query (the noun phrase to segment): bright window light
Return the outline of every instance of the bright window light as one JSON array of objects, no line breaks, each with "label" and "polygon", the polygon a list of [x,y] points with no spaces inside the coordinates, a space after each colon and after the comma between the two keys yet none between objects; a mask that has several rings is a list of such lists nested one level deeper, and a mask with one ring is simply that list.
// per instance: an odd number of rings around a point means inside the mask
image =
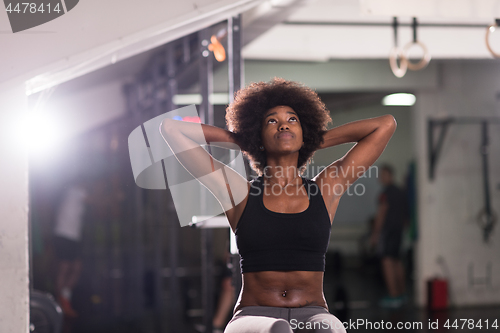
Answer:
[{"label": "bright window light", "polygon": [[186,105],[197,104],[201,104],[202,100],[202,96],[199,94],[177,94],[173,96],[173,103],[176,105]]},{"label": "bright window light", "polygon": [[225,105],[229,104],[229,95],[226,93],[214,93],[209,96],[209,102],[214,105]]},{"label": "bright window light", "polygon": [[415,95],[407,93],[394,93],[396,94],[391,94],[384,97],[382,101],[382,105],[387,106],[413,106],[415,103],[416,99]]},{"label": "bright window light", "polygon": [[[177,94],[173,96],[173,103],[176,105],[189,105],[194,104],[198,105],[202,103],[202,96],[199,94]],[[225,105],[229,104],[229,95],[226,93],[214,93],[209,96],[209,102],[213,105]]]},{"label": "bright window light", "polygon": [[39,155],[41,154],[46,155],[51,154],[60,143],[62,138],[60,129],[55,118],[44,112],[29,112],[19,123],[16,129],[16,136],[24,148],[27,149],[30,155]]}]

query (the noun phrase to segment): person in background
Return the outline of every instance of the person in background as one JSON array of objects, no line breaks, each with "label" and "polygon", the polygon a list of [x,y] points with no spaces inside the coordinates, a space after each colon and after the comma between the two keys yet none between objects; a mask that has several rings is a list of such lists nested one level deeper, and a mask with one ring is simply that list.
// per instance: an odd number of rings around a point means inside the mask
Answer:
[{"label": "person in background", "polygon": [[56,285],[56,298],[62,309],[65,316],[72,318],[77,317],[77,314],[71,305],[71,300],[72,292],[78,281],[82,270],[81,249],[82,227],[84,215],[86,208],[87,196],[87,192],[82,182],[75,182],[66,189],[56,217],[55,226],[53,232],[55,253],[57,262]]},{"label": "person in background", "polygon": [[405,225],[408,219],[408,212],[406,196],[403,190],[396,186],[393,181],[394,172],[392,166],[385,164],[380,167],[380,182],[384,187],[382,192],[379,197],[378,208],[369,244],[373,247],[377,247],[380,254],[383,273],[388,293],[388,295],[380,300],[380,307],[397,308],[403,305],[405,297],[405,277],[404,268],[400,256],[402,238]]}]

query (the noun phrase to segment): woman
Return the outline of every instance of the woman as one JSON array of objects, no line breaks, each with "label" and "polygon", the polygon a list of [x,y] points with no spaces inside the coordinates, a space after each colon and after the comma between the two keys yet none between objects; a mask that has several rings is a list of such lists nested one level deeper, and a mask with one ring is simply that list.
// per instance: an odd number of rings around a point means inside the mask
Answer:
[{"label": "woman", "polygon": [[[182,165],[215,195],[224,209],[231,228],[235,234],[241,258],[242,289],[231,320],[224,332],[290,332],[302,329],[317,332],[346,332],[341,322],[329,312],[323,293],[324,262],[330,234],[330,230],[341,196],[356,179],[375,162],[385,148],[396,128],[395,118],[390,115],[352,122],[326,131],[326,124],[331,121],[328,110],[314,91],[297,83],[276,78],[269,82],[254,83],[237,93],[234,101],[227,109],[226,120],[230,131],[206,125],[195,124],[165,119],[160,127],[161,133]],[[199,144],[216,143],[220,146],[237,143],[250,160],[252,167],[260,176],[250,183],[237,173],[211,157]],[[357,142],[346,155],[330,164],[311,180],[299,177],[316,150],[350,142]]]}]

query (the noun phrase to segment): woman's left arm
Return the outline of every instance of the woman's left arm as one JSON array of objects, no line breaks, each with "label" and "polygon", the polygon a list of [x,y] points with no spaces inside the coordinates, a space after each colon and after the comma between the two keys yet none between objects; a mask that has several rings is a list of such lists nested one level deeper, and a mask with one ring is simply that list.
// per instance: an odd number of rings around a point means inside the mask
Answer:
[{"label": "woman's left arm", "polygon": [[326,196],[333,200],[335,197],[339,197],[377,160],[384,150],[395,131],[397,126],[396,121],[392,115],[387,114],[379,117],[371,118],[352,122],[339,126],[328,131],[323,135],[324,141],[320,148],[325,148],[334,146],[345,143],[357,142],[344,156],[331,164],[315,177],[315,179],[322,189],[323,196]]}]

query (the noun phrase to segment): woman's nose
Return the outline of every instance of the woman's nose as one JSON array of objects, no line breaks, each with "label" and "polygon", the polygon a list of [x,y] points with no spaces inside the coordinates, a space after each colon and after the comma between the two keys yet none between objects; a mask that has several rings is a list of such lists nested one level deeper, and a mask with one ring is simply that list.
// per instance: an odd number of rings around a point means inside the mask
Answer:
[{"label": "woman's nose", "polygon": [[285,122],[284,124],[281,124],[279,128],[280,131],[286,130],[290,128],[288,126]]}]

